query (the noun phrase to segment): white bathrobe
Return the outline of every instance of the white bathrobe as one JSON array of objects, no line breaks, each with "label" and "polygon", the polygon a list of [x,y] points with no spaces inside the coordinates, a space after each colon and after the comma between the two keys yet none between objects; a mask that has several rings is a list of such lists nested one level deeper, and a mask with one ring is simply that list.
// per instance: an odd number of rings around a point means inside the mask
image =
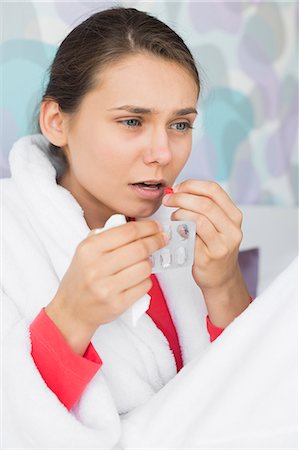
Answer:
[{"label": "white bathrobe", "polygon": [[[100,327],[91,340],[103,362],[103,366],[89,384],[75,407],[69,412],[46,386],[31,357],[29,325],[42,308],[51,301],[78,245],[90,231],[84,218],[82,209],[70,193],[56,183],[56,172],[42,148],[48,144],[40,134],[19,139],[10,152],[11,178],[2,181],[3,234],[2,241],[2,299],[3,373],[2,394],[3,448],[67,448],[71,449],[156,448],[245,448],[248,443],[253,448],[295,448],[296,416],[295,396],[296,384],[296,364],[294,311],[296,283],[288,281],[294,279],[295,262],[284,277],[289,279],[280,290],[280,295],[264,294],[230,325],[216,342],[210,345],[205,323],[207,312],[201,291],[193,280],[190,268],[173,270],[157,275],[179,336],[185,368],[177,376],[174,357],[164,336],[147,314],[142,315],[136,326],[132,325],[128,314]],[[162,206],[153,218],[168,218],[173,210]]]}]

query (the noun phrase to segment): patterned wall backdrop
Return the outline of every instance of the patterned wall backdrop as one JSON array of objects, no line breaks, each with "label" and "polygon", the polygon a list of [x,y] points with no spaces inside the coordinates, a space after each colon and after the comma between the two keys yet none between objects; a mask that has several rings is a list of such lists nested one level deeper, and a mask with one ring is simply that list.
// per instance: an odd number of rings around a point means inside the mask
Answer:
[{"label": "patterned wall backdrop", "polygon": [[197,178],[217,180],[225,187],[235,201],[240,204],[298,205],[298,26],[298,2],[267,2],[255,0],[234,2],[220,1],[144,2],[140,1],[106,2],[75,2],[63,1],[41,2],[2,2],[3,26],[3,40],[1,44],[1,76],[3,77],[1,99],[2,126],[1,131],[1,176],[8,175],[7,157],[12,144],[17,138],[33,131],[42,91],[46,81],[46,71],[59,43],[72,28],[93,12],[115,5],[131,6],[150,12],[173,27],[185,40],[191,49],[199,65],[203,87],[199,106],[200,114],[195,125],[192,155],[180,178]]}]

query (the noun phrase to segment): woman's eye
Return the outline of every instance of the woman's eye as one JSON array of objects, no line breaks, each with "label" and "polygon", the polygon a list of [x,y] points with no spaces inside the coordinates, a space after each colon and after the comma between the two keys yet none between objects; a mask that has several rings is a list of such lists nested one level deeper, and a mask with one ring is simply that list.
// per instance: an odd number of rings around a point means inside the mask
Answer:
[{"label": "woman's eye", "polygon": [[181,122],[173,124],[170,126],[175,127],[176,130],[180,132],[183,132],[193,128],[188,122]]},{"label": "woman's eye", "polygon": [[135,128],[141,126],[141,121],[137,119],[125,119],[127,120],[122,120],[121,123],[122,123],[126,126],[130,128]]}]

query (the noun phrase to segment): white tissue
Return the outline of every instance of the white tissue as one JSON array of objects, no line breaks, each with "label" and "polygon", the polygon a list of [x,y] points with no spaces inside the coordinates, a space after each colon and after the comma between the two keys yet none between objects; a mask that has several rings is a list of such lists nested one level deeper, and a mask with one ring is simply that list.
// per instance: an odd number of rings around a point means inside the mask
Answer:
[{"label": "white tissue", "polygon": [[120,316],[123,321],[129,325],[135,327],[137,324],[142,315],[148,310],[150,304],[151,296],[147,294],[145,294],[129,308]]},{"label": "white tissue", "polygon": [[[137,325],[138,321],[144,313],[148,310],[150,303],[151,297],[147,293],[138,300],[119,317],[127,324],[134,327]],[[120,214],[114,214],[107,220],[103,228],[97,229],[95,233],[98,234],[109,229],[126,223],[126,219],[124,215]]]}]

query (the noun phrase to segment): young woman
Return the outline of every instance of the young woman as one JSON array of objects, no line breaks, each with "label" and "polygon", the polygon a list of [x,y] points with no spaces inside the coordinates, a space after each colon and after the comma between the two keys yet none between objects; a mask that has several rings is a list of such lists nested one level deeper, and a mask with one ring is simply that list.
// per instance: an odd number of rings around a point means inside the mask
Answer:
[{"label": "young woman", "polygon": [[[192,55],[180,37],[165,24],[145,13],[129,8],[116,8],[97,13],[76,27],[61,44],[51,67],[50,78],[40,106],[40,134],[22,138],[14,146],[10,154],[11,178],[3,181],[4,198],[4,265],[3,282],[6,370],[5,442],[8,447],[37,448],[113,448],[122,438],[121,416],[146,402],[175,376],[181,368],[198,355],[238,316],[249,306],[250,298],[239,268],[237,258],[241,237],[241,212],[216,182],[189,179],[179,184],[174,183],[191,153],[192,132],[200,89],[199,77]],[[149,255],[166,245],[167,239],[158,223],[161,218],[175,220],[190,220],[196,223],[195,255],[192,270],[184,269],[153,275]],[[150,307],[134,328],[125,313],[148,292],[151,297]],[[164,195],[165,186],[173,186],[174,194]],[[110,229],[107,225],[112,218],[118,226]]]}]

